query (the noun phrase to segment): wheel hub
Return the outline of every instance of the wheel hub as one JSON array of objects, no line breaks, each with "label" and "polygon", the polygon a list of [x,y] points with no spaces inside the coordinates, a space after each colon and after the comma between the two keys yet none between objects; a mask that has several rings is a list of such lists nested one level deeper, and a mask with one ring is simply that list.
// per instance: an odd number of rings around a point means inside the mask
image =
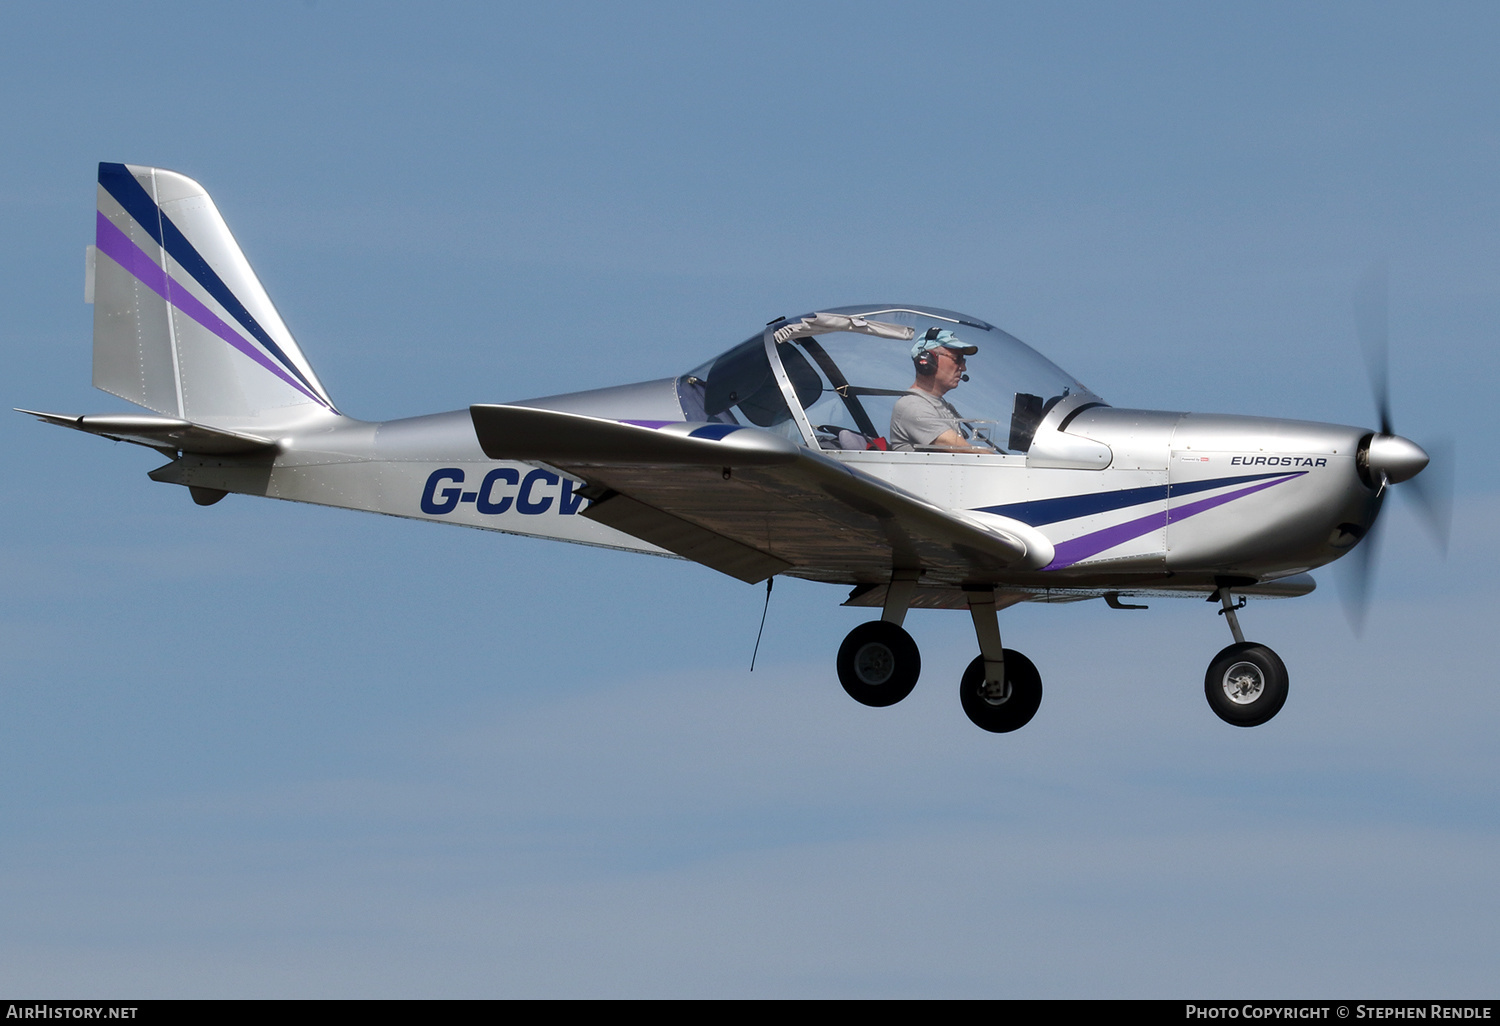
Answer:
[{"label": "wheel hub", "polygon": [[859,680],[866,685],[877,686],[887,683],[891,678],[895,670],[896,661],[892,650],[884,644],[871,642],[860,647],[854,658],[854,668]]},{"label": "wheel hub", "polygon": [[1006,703],[1012,695],[1012,689],[1008,681],[984,681],[980,687],[980,695],[988,704],[996,706]]},{"label": "wheel hub", "polygon": [[1264,691],[1266,683],[1264,674],[1260,667],[1252,663],[1243,661],[1235,663],[1225,671],[1222,684],[1225,695],[1232,702],[1238,705],[1247,705],[1256,701]]}]

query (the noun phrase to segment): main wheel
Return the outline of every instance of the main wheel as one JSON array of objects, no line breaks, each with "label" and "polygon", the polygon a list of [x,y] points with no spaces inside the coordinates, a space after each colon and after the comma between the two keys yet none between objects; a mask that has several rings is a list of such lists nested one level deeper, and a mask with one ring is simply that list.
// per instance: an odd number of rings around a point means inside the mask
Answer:
[{"label": "main wheel", "polygon": [[893,705],[909,695],[918,680],[921,666],[920,654],[916,643],[902,627],[886,621],[872,621],[860,625],[847,635],[840,648],[837,659],[837,670],[841,685],[850,696],[864,705],[878,707]]},{"label": "main wheel", "polygon": [[1262,724],[1274,717],[1284,704],[1288,691],[1288,675],[1285,665],[1277,654],[1266,646],[1254,643],[1237,643],[1222,650],[1208,667],[1205,680],[1205,694],[1212,709],[1224,721],[1237,726],[1250,727]]},{"label": "main wheel", "polygon": [[1033,663],[1024,654],[1005,648],[1004,653],[1005,680],[1002,689],[985,687],[985,666],[983,656],[977,657],[968,667],[962,677],[960,695],[963,709],[973,723],[985,730],[997,733],[1014,731],[1026,725],[1036,713],[1042,699],[1042,685],[1040,675]]}]

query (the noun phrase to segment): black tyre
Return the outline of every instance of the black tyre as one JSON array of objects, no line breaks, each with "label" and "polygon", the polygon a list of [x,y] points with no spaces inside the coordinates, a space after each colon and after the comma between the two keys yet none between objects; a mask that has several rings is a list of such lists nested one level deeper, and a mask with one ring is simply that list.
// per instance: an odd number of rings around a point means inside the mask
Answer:
[{"label": "black tyre", "polygon": [[985,667],[983,656],[977,657],[964,672],[960,687],[960,696],[964,711],[973,723],[987,731],[998,733],[1014,731],[1026,725],[1038,711],[1043,691],[1040,675],[1033,663],[1024,655],[1013,650],[1004,649],[1005,687],[1001,695],[988,694],[984,684]]},{"label": "black tyre", "polygon": [[843,641],[837,657],[837,669],[840,682],[846,692],[857,701],[867,706],[882,707],[895,704],[911,693],[919,677],[921,666],[919,649],[913,639],[901,626],[885,621],[873,621],[858,625]]},{"label": "black tyre", "polygon": [[1237,643],[1222,650],[1208,667],[1205,680],[1205,694],[1212,709],[1224,722],[1243,727],[1253,727],[1265,723],[1275,716],[1285,703],[1288,691],[1288,675],[1285,665],[1277,654],[1266,646],[1255,643]]}]

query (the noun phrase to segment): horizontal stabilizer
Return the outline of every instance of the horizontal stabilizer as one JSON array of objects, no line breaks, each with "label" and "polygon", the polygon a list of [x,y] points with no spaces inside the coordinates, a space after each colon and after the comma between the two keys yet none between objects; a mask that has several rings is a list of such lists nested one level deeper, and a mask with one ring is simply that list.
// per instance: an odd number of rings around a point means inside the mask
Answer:
[{"label": "horizontal stabilizer", "polygon": [[66,415],[19,409],[15,411],[31,415],[47,423],[78,430],[119,441],[124,441],[161,450],[178,450],[189,453],[208,455],[245,455],[261,452],[274,452],[277,448],[276,442],[250,435],[196,424],[175,418],[136,414]]}]

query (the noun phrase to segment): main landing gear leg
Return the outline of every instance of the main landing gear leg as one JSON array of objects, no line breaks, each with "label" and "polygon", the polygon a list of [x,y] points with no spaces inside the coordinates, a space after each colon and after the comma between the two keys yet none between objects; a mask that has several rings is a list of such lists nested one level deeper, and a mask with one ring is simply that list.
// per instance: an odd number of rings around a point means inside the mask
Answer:
[{"label": "main landing gear leg", "polygon": [[1221,651],[1209,666],[1205,679],[1205,695],[1212,709],[1224,722],[1243,727],[1257,726],[1270,720],[1282,707],[1288,694],[1288,675],[1285,665],[1277,654],[1267,646],[1245,641],[1236,613],[1245,603],[1242,597],[1238,604],[1233,602],[1229,585],[1222,583],[1210,601],[1217,599],[1222,605],[1220,612],[1228,621],[1235,643]]},{"label": "main landing gear leg", "polygon": [[1028,658],[1016,651],[1003,649],[999,628],[994,589],[976,589],[966,591],[967,598],[981,653],[967,668],[961,680],[960,697],[965,712],[976,725],[988,731],[1000,733],[1013,731],[1025,725],[1036,713],[1042,697],[1042,687],[1039,673]]},{"label": "main landing gear leg", "polygon": [[915,642],[902,626],[906,612],[915,593],[920,570],[895,570],[892,575],[881,619],[861,624],[847,635],[838,652],[837,669],[841,685],[850,696],[864,705],[878,707],[893,705],[911,693],[918,679],[921,667],[920,653]]}]

